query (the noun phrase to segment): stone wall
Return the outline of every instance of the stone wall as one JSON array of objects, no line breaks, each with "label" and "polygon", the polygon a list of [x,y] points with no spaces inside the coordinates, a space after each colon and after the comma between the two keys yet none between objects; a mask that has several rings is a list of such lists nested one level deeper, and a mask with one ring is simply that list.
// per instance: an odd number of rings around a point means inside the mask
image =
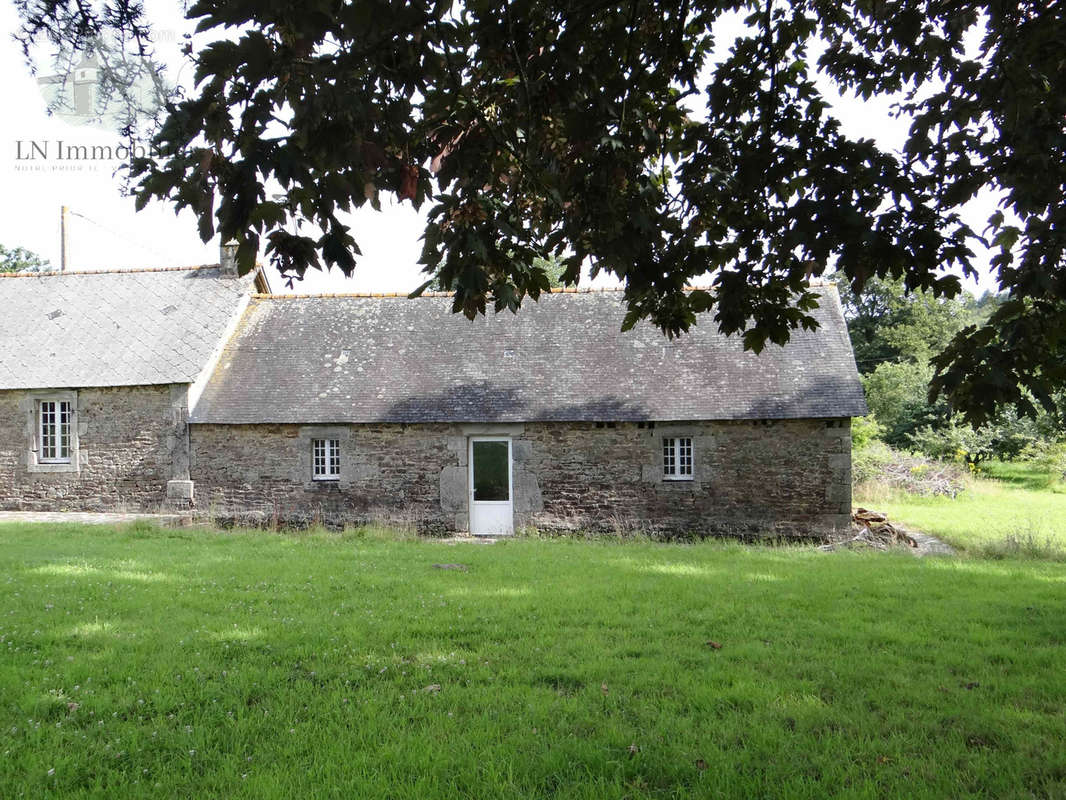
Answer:
[{"label": "stone wall", "polygon": [[[382,519],[416,526],[429,531],[443,531],[449,527],[440,502],[440,477],[443,467],[453,460],[447,446],[448,426],[361,425],[357,426],[238,425],[190,425],[190,472],[194,481],[197,512],[224,519],[287,523],[296,522],[356,523]],[[311,480],[311,438],[337,438],[341,440],[341,474],[338,482]]]},{"label": "stone wall", "polygon": [[[183,385],[122,387],[31,391],[15,390],[0,391],[0,507],[6,510],[95,511],[122,510],[156,511],[166,504],[168,480],[188,477],[187,424],[187,387]],[[73,402],[75,411],[72,429],[73,454],[70,464],[56,465],[37,463],[35,447],[35,409],[38,398],[60,396]]]},{"label": "stone wall", "polygon": [[[424,532],[463,531],[467,526],[467,440],[473,434],[506,434],[512,438],[515,526],[548,530],[642,530],[662,534],[730,535],[751,538],[773,536],[819,536],[826,528],[846,526],[851,508],[849,419],[680,423],[529,423],[521,425],[191,425],[191,469],[198,511],[222,518],[252,513],[260,519],[279,522],[320,520],[330,525],[381,520],[414,525]],[[695,460],[693,481],[669,482],[662,479],[662,437],[692,436]],[[340,438],[342,461],[340,481],[332,483],[311,481],[311,438]]]}]

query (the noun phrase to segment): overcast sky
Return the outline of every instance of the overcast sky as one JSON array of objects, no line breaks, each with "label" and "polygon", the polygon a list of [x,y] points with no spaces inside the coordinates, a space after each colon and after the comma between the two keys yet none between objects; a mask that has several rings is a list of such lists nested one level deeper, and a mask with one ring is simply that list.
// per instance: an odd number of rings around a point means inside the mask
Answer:
[{"label": "overcast sky", "polygon": [[[119,145],[119,135],[92,126],[71,124],[47,113],[46,100],[11,36],[19,21],[12,3],[0,2],[0,118],[0,244],[27,248],[60,265],[60,206],[70,207],[68,270],[204,264],[218,262],[218,242],[201,243],[192,214],[175,215],[170,207],[156,202],[136,213],[131,200],[121,195],[119,179],[113,174],[115,163],[70,164],[55,160],[57,144]],[[383,212],[364,209],[347,219],[363,252],[353,279],[337,273],[312,273],[292,290],[299,292],[338,291],[408,292],[426,280],[417,264],[424,218],[409,205],[383,198]],[[906,122],[892,118],[885,101],[871,103],[831,96],[846,133],[876,139],[882,146],[898,151],[906,135]],[[178,47],[187,25],[177,12],[181,4],[147,2],[160,54],[171,63],[179,64]],[[970,221],[979,231],[994,205],[988,196],[973,203]],[[26,158],[34,141],[49,143],[49,160]],[[270,278],[274,291],[289,291],[275,274]],[[994,286],[986,275],[976,288],[983,289]],[[611,279],[602,276],[595,285],[611,285]],[[42,63],[38,75],[50,72]]]}]

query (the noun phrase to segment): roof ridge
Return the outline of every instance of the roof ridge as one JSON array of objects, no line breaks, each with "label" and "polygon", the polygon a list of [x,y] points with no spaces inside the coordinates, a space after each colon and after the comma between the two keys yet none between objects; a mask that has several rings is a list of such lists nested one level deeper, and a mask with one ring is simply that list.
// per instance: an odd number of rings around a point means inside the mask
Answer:
[{"label": "roof ridge", "polygon": [[415,298],[410,298],[409,293],[394,292],[380,293],[359,292],[323,293],[294,293],[290,294],[264,293],[257,292],[251,295],[252,299],[259,300],[280,300],[344,298],[384,298],[417,299],[424,297],[452,297],[455,292],[426,292]]},{"label": "roof ridge", "polygon": [[[323,299],[332,298],[361,298],[365,299],[378,298],[414,299],[450,297],[455,296],[455,291],[429,291],[413,297],[409,293],[397,292],[379,292],[295,293],[290,294],[266,293],[254,293],[251,298],[259,300]],[[624,291],[625,287],[586,288],[582,287],[552,288],[544,293],[557,294],[596,294],[620,292]],[[685,286],[683,291],[692,291],[698,289],[706,290],[710,287]]]},{"label": "roof ridge", "polygon": [[220,264],[206,264],[202,265],[182,266],[171,267],[137,268],[124,269],[120,268],[99,270],[50,270],[38,272],[28,272],[0,273],[0,278],[60,277],[74,275],[89,275],[137,273],[150,273],[188,271],[196,271],[212,269],[220,269]]}]

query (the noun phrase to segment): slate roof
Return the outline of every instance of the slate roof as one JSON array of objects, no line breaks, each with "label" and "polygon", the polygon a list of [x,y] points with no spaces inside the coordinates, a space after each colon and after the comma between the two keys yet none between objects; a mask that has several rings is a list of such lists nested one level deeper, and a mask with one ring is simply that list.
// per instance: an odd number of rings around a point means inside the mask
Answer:
[{"label": "slate roof", "polygon": [[27,274],[0,277],[0,389],[89,387],[193,382],[206,365],[240,308],[241,299],[252,291],[252,278],[220,279],[218,267],[171,269]]},{"label": "slate roof", "polygon": [[711,320],[672,342],[649,324],[620,333],[624,310],[619,292],[555,293],[525,304],[515,316],[507,312],[471,320],[450,312],[450,299],[349,296],[255,297],[247,310],[191,415],[194,423],[294,423],[614,421],[846,417],[868,413],[836,291],[826,286],[816,317],[822,325],[817,332],[796,331],[786,348],[769,345],[761,355],[743,351],[740,338],[720,336]]}]

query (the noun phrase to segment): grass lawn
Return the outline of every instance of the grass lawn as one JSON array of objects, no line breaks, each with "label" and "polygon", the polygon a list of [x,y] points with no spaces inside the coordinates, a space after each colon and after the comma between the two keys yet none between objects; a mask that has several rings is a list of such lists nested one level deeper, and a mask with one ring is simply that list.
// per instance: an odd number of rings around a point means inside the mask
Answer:
[{"label": "grass lawn", "polygon": [[979,553],[999,553],[1017,550],[1022,554],[1048,555],[1066,559],[1066,487],[1050,483],[1050,476],[1022,463],[991,463],[984,467],[984,477],[972,480],[968,488],[954,499],[943,496],[919,496],[897,491],[857,490],[854,504],[884,511],[894,520],[941,538],[960,548]]},{"label": "grass lawn", "polygon": [[[487,546],[333,536],[12,525],[0,527],[0,797],[290,798],[703,797],[1064,797],[1066,787],[1066,565],[1051,562],[913,558],[909,555],[756,548],[714,543],[689,546],[518,540]],[[438,562],[462,562],[468,572],[434,569]]]}]

